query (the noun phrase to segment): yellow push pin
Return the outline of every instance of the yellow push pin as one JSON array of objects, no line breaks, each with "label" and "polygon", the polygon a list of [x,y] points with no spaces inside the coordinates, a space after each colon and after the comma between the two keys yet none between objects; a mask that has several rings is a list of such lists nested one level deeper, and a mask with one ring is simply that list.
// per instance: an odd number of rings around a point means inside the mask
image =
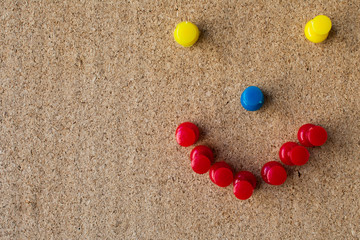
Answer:
[{"label": "yellow push pin", "polygon": [[304,30],[306,38],[310,41],[315,43],[319,43],[325,40],[328,36],[330,29],[331,31],[332,24],[330,18],[324,15],[318,15],[307,23]]},{"label": "yellow push pin", "polygon": [[174,38],[176,42],[185,47],[189,47],[196,43],[199,37],[200,33],[200,32],[198,28],[195,24],[185,21],[187,22],[182,22],[177,25],[175,30],[174,33]]}]

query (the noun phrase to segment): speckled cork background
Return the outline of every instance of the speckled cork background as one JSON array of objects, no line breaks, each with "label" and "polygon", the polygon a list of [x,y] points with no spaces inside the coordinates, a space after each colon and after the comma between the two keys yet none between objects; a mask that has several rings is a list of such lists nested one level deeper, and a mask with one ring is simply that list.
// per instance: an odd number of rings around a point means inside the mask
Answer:
[{"label": "speckled cork background", "polygon": [[[360,239],[360,83],[360,1],[318,0],[304,1],[169,1],[0,1],[0,127],[0,239]],[[201,136],[197,144],[206,144],[214,149],[216,161],[225,160],[236,170],[250,170],[258,177],[259,185],[250,200],[244,201],[236,200],[231,187],[220,188],[211,183],[207,174],[198,176],[191,169],[189,155],[192,148],[181,148],[175,141],[175,129],[182,121],[193,121],[201,128]],[[278,149],[285,141],[296,141],[297,128],[306,123],[318,124],[327,129],[330,138],[324,146],[310,149],[310,161],[302,167],[287,167],[289,176],[285,184],[278,187],[265,184],[260,178],[260,169],[265,162],[278,159]],[[321,44],[312,44],[304,38],[303,31],[306,22],[319,14],[325,14],[332,18],[333,28],[327,41]],[[177,22],[190,20],[200,27],[200,40],[192,48],[183,48],[175,43],[172,35]],[[249,85],[258,85],[266,95],[266,103],[259,112],[247,112],[240,106],[240,94]]]}]

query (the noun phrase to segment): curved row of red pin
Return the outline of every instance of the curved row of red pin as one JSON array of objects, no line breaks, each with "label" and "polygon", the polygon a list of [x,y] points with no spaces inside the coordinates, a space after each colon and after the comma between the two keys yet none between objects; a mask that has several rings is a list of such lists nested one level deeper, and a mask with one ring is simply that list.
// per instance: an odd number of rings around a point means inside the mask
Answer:
[{"label": "curved row of red pin", "polygon": [[[209,172],[209,176],[212,182],[221,187],[226,187],[233,183],[233,193],[238,199],[245,200],[251,197],[256,186],[256,178],[250,171],[239,171],[234,177],[232,168],[227,163],[223,161],[212,164],[214,160],[214,156],[212,151],[208,146],[200,145],[194,148],[190,154],[191,166],[194,172],[201,174]],[[302,166],[308,161],[310,155],[308,151],[305,147],[301,146],[294,142],[286,142],[280,149],[279,154],[280,160],[285,164],[290,166],[295,165]],[[305,124],[298,130],[298,139],[301,144],[307,147],[321,146],[327,141],[327,134],[324,128],[311,124]],[[271,161],[264,164],[261,170],[261,176],[266,183],[273,185],[280,185],[284,183],[287,177],[286,169],[278,162],[274,161]],[[196,143],[199,137],[199,130],[197,126],[190,122],[184,122],[178,126],[175,133],[178,144],[185,147],[191,146]]]}]

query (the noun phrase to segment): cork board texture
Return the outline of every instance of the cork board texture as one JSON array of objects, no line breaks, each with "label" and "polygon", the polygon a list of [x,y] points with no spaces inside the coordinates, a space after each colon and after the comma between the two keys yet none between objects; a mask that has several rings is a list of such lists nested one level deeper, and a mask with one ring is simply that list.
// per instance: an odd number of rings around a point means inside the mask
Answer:
[{"label": "cork board texture", "polygon": [[[360,1],[319,0],[303,1],[262,0],[257,1],[26,1],[2,0],[0,4],[0,96],[1,104],[0,165],[0,239],[360,239],[360,119],[359,115],[360,69]],[[197,175],[191,170],[189,156],[191,149],[177,145],[174,134],[177,124],[190,120],[199,126],[202,134],[197,144],[205,144],[214,149],[216,161],[225,160],[236,170],[253,171],[260,184],[248,201],[236,200],[231,187],[219,188],[210,181],[208,175]],[[306,123],[318,124],[327,129],[329,136],[327,143],[321,147],[310,149],[310,161],[302,167],[287,167],[289,176],[284,185],[276,187],[260,181],[260,169],[265,162],[278,159],[278,149],[285,141],[296,141],[297,128]],[[303,29],[307,21],[320,14],[328,15],[332,19],[333,28],[328,39],[323,44],[313,44],[304,38]],[[187,20],[194,22],[201,31],[200,39],[192,48],[184,48],[174,42],[173,32],[177,23]],[[258,112],[246,112],[240,104],[240,94],[249,85],[259,86],[267,96],[264,106]]]}]

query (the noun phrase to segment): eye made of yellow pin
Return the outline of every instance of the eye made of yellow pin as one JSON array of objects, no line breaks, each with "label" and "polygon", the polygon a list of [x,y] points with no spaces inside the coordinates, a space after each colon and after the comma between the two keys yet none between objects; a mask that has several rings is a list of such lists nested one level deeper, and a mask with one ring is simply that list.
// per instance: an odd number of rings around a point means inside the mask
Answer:
[{"label": "eye made of yellow pin", "polygon": [[312,42],[315,43],[319,43],[324,41],[328,36],[331,29],[332,25],[330,18],[324,15],[318,15],[313,19],[308,22],[305,26],[304,32],[307,39]]},{"label": "eye made of yellow pin", "polygon": [[197,26],[194,24],[190,22],[185,21],[178,24],[174,32],[174,38],[176,42],[185,47],[190,47],[197,42],[198,38],[199,38],[200,32]]}]

